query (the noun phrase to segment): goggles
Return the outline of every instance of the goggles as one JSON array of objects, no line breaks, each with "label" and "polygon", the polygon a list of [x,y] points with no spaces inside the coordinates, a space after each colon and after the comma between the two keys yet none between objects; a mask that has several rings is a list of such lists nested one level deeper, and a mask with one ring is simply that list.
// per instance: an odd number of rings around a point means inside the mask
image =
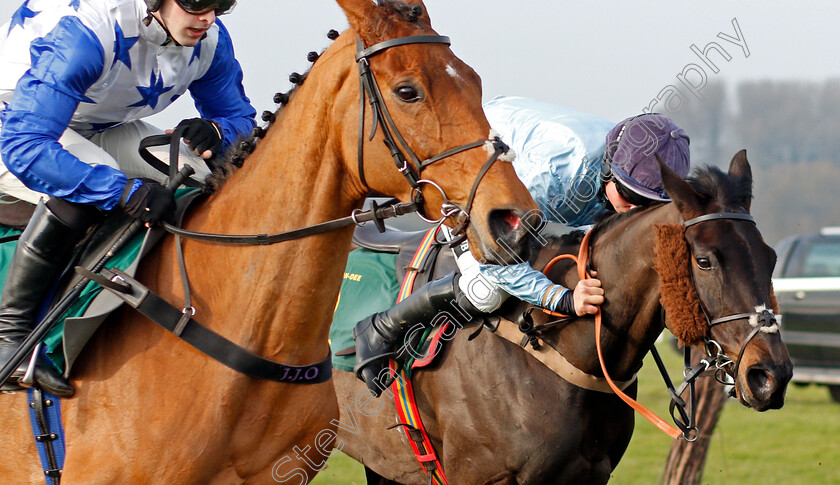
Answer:
[{"label": "goggles", "polygon": [[[656,201],[637,193],[626,186],[622,178],[614,174],[610,161],[606,159],[602,161],[601,170],[602,190],[609,181],[614,181],[618,193],[624,200],[633,205],[639,206],[643,206],[651,204]],[[622,172],[623,175],[640,186],[655,193],[661,198],[669,200],[670,198],[662,188],[653,188],[645,186],[637,182]]]},{"label": "goggles", "polygon": [[616,189],[619,195],[627,202],[635,206],[644,206],[652,204],[654,201],[635,192],[624,186],[620,179],[616,178],[614,180]]},{"label": "goggles", "polygon": [[178,5],[187,12],[194,15],[203,14],[213,10],[217,16],[229,13],[236,5],[236,0],[176,0]]}]

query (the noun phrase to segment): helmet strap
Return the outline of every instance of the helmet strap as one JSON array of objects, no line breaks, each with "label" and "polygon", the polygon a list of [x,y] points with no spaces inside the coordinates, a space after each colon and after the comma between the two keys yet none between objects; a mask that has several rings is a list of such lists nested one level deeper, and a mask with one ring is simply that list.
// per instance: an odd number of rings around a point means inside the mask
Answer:
[{"label": "helmet strap", "polygon": [[182,46],[174,38],[163,20],[156,16],[149,10],[146,18],[144,18],[143,22],[147,27],[151,24],[152,20],[156,21],[163,29],[167,36],[165,41],[160,46],[166,46],[172,43],[176,46]]}]

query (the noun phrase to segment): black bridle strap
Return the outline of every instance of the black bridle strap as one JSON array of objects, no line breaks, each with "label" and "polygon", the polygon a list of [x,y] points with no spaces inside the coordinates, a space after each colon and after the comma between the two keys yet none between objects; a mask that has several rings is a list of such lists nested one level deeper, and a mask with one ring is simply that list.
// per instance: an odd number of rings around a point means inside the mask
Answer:
[{"label": "black bridle strap", "polygon": [[710,321],[709,324],[710,327],[713,326],[730,321],[747,318],[757,314],[755,313],[741,313],[739,314],[735,314],[728,316],[715,319]]},{"label": "black bridle strap", "polygon": [[[385,143],[399,172],[403,174],[413,190],[413,200],[419,207],[422,203],[421,174],[423,169],[434,163],[459,153],[491,143],[495,151],[482,168],[473,184],[465,209],[457,209],[444,214],[444,219],[460,211],[464,214],[459,223],[460,228],[456,233],[462,231],[469,223],[469,215],[479,183],[495,161],[504,153],[508,152],[508,147],[497,137],[491,140],[481,140],[448,150],[421,162],[402,135],[389,112],[370,66],[369,58],[391,47],[414,44],[437,43],[451,45],[449,37],[433,35],[420,35],[396,38],[384,41],[365,49],[362,42],[358,37],[356,60],[358,65],[360,80],[360,108],[357,152],[360,181],[367,187],[364,171],[363,145],[366,102],[365,98],[369,96],[373,119],[371,131],[368,140],[372,140],[375,135],[377,127],[381,124]],[[445,205],[448,200],[443,192]]]},{"label": "black bridle strap", "polygon": [[[361,40],[357,38],[357,53],[355,58],[358,65],[360,80],[360,106],[358,160],[360,179],[363,185],[367,186],[364,174],[363,147],[365,103],[366,96],[370,97],[373,120],[369,141],[375,136],[376,130],[381,123],[386,144],[399,171],[405,176],[412,188],[416,188],[420,175],[421,165],[419,159],[402,136],[391,117],[369,64],[369,58],[391,47],[413,44],[441,43],[451,45],[450,38],[443,36],[427,35],[401,37],[387,40],[365,49]],[[408,170],[407,159],[411,160],[414,171]],[[397,146],[397,141],[409,156],[407,158]]]},{"label": "black bridle strap", "polygon": [[437,43],[451,45],[451,41],[448,36],[430,35],[416,35],[396,38],[383,41],[372,46],[361,50],[357,52],[356,57],[357,62],[362,59],[371,57],[391,47],[410,44]]},{"label": "black bridle strap", "polygon": [[462,146],[447,150],[435,156],[425,160],[420,163],[420,168],[422,169],[436,162],[444,159],[464,151],[482,146],[487,142],[484,140],[480,140],[475,142],[463,145]]},{"label": "black bridle strap", "polygon": [[484,176],[503,153],[507,153],[509,149],[507,145],[502,142],[500,138],[496,137],[492,142],[494,149],[493,153],[483,166],[476,177],[470,192],[465,210],[467,216],[470,213],[477,189]]},{"label": "black bridle strap", "polygon": [[689,227],[703,222],[719,220],[743,220],[755,223],[755,219],[752,215],[743,213],[723,212],[719,213],[715,213],[703,215],[683,222],[684,227]]}]

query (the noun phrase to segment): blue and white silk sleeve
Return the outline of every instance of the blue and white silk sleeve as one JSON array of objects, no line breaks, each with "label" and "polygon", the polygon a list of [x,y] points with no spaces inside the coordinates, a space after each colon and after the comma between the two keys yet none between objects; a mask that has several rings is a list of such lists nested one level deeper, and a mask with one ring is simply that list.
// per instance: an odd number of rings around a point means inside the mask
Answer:
[{"label": "blue and white silk sleeve", "polygon": [[565,295],[571,290],[552,282],[542,273],[533,269],[528,262],[505,266],[481,264],[479,270],[483,276],[509,294],[519,299],[540,307],[555,311],[560,307]]},{"label": "blue and white silk sleeve", "polygon": [[205,75],[191,84],[189,88],[197,109],[202,117],[217,122],[222,129],[223,141],[223,150],[225,150],[240,137],[248,136],[256,125],[255,121],[256,111],[245,94],[242,83],[243,75],[241,68],[234,55],[234,51],[230,35],[222,23],[217,18],[216,22],[219,27],[219,40],[211,66]]},{"label": "blue and white silk sleeve", "polygon": [[11,102],[1,114],[0,153],[6,166],[30,189],[76,203],[92,204],[105,210],[114,208],[128,179],[122,172],[104,165],[90,166],[66,151],[59,142],[80,102],[89,102],[84,94],[103,72],[104,51],[97,37],[75,17],[64,17],[49,34],[33,41],[30,48],[32,65],[19,81]]}]

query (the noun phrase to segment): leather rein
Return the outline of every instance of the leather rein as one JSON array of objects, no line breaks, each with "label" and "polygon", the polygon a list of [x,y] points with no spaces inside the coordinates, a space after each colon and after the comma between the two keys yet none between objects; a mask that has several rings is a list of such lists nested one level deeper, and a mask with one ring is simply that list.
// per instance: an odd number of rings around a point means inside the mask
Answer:
[{"label": "leather rein", "polygon": [[[620,388],[610,377],[603,358],[600,338],[602,322],[600,307],[594,316],[595,324],[596,350],[604,379],[615,394],[632,408],[661,430],[675,439],[681,437],[687,441],[695,441],[699,436],[695,423],[696,397],[694,393],[694,381],[714,365],[717,373],[734,363],[733,382],[737,386],[737,375],[741,359],[749,342],[761,331],[771,331],[776,322],[773,312],[766,309],[760,312],[739,313],[713,319],[709,318],[708,311],[697,293],[699,304],[706,319],[709,331],[715,326],[723,323],[756,317],[754,327],[742,345],[737,360],[733,362],[725,353],[720,345],[709,336],[705,338],[706,359],[702,359],[700,364],[690,367],[690,349],[686,347],[685,363],[686,367],[685,379],[679,388],[675,390],[654,345],[651,350],[671,396],[671,414],[679,430],[623,392],[623,384]],[[542,272],[547,273],[556,262],[563,259],[573,259],[576,263],[580,279],[591,278],[586,268],[589,260],[590,238],[592,231],[588,231],[582,240],[577,258],[573,255],[560,255],[551,260]],[[686,228],[705,222],[721,220],[745,221],[755,223],[753,216],[742,213],[721,212],[704,215],[682,222]],[[686,387],[690,387],[689,404],[680,397]],[[544,309],[543,311],[554,316],[567,317]],[[674,414],[675,407],[679,412],[682,419],[677,418]],[[696,283],[692,272],[692,284],[696,292]],[[691,416],[684,410],[690,406]],[[722,381],[716,374],[717,381]]]}]

